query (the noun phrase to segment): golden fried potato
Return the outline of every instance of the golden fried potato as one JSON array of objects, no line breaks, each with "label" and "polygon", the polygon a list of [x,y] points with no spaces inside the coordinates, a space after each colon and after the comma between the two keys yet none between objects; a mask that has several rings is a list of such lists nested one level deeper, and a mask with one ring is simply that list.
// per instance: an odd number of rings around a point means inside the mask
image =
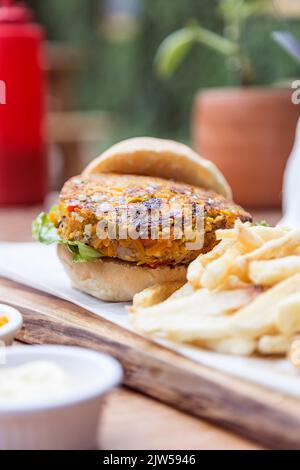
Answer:
[{"label": "golden fried potato", "polygon": [[249,277],[254,284],[258,285],[267,286],[267,287],[272,286],[293,275],[300,272],[300,256],[288,256],[286,257],[269,260],[251,261],[249,265]]},{"label": "golden fried potato", "polygon": [[276,321],[279,306],[282,301],[292,294],[299,292],[300,288],[300,274],[296,274],[262,293],[258,296],[247,306],[243,308],[232,318],[231,331],[232,335],[254,338],[259,338],[260,336],[267,335],[277,334],[281,332],[278,328]]},{"label": "golden fried potato", "polygon": [[257,347],[257,351],[261,354],[269,355],[274,354],[285,354],[289,347],[291,343],[291,337],[283,335],[275,335],[273,336],[263,336],[258,340]]},{"label": "golden fried potato", "polygon": [[236,311],[250,302],[258,295],[258,290],[251,286],[244,289],[228,291],[211,292],[206,289],[198,289],[191,295],[184,297],[170,298],[161,303],[148,308],[141,308],[131,317],[134,328],[140,332],[147,334],[159,332],[164,336],[179,341],[193,341],[218,339],[222,339],[230,335],[230,331],[231,317]]},{"label": "golden fried potato", "polygon": [[137,309],[142,308],[146,308],[164,301],[166,299],[178,289],[182,287],[183,283],[180,281],[169,281],[171,282],[166,282],[154,285],[136,294],[133,299],[133,305],[129,308],[130,312],[134,313]]},{"label": "golden fried potato", "polygon": [[245,259],[250,260],[266,260],[276,258],[284,257],[293,254],[294,250],[299,247],[300,243],[300,229],[296,229],[286,233],[285,235],[279,238],[270,240],[257,249],[245,255]]},{"label": "golden fried potato", "polygon": [[278,306],[275,323],[279,331],[286,335],[290,336],[300,331],[300,293],[295,293],[295,294],[288,296],[282,300]]},{"label": "golden fried potato", "polygon": [[229,337],[220,340],[214,341],[209,341],[203,344],[206,348],[211,349],[217,352],[225,354],[239,355],[244,356],[249,356],[255,352],[256,348],[256,341],[252,339],[247,338],[235,337]]},{"label": "golden fried potato", "polygon": [[290,350],[290,358],[298,356],[299,360],[296,365],[300,367],[300,337],[298,341],[298,349],[291,347],[300,332],[300,229],[290,229],[279,227],[254,226],[249,223],[236,222],[234,228],[215,232],[218,242],[213,250],[195,259],[188,268],[187,283],[172,293],[172,288],[155,286],[134,297],[135,314],[131,316],[134,328],[144,334],[156,334],[175,341],[180,341],[213,350],[222,353],[247,356],[257,352],[264,355],[283,354]]}]

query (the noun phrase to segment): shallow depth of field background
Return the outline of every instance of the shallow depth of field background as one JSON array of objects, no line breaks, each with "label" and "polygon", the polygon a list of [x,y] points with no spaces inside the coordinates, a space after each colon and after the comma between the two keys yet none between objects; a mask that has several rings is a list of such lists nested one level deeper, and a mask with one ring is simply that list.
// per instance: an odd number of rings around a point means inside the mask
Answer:
[{"label": "shallow depth of field background", "polygon": [[[165,82],[157,79],[153,66],[154,57],[158,46],[165,36],[195,18],[204,26],[218,32],[222,32],[222,23],[216,12],[217,0],[29,0],[30,5],[36,13],[37,18],[46,28],[51,47],[52,68],[57,68],[55,80],[65,82],[66,91],[55,84],[58,91],[51,103],[51,109],[85,111],[104,111],[103,129],[98,143],[96,136],[89,136],[89,150],[93,147],[100,148],[125,137],[140,135],[166,136],[189,142],[191,109],[194,95],[200,89],[234,84],[222,56],[202,46],[196,46],[172,78]],[[272,41],[270,34],[273,29],[287,29],[300,38],[300,17],[287,18],[278,11],[271,17],[255,18],[249,22],[243,32],[243,40],[255,63],[257,73],[256,84],[268,84],[299,75],[298,65]],[[88,125],[82,125],[83,132]]]}]

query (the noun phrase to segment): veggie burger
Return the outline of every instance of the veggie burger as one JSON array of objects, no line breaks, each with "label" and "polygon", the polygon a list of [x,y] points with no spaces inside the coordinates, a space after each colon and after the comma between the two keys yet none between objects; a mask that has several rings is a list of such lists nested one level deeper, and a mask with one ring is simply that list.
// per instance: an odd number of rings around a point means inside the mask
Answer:
[{"label": "veggie burger", "polygon": [[[39,241],[46,244],[57,243],[59,257],[74,286],[79,289],[103,300],[114,301],[130,301],[134,294],[154,284],[166,281],[185,281],[187,265],[201,253],[209,252],[217,244],[215,233],[216,229],[233,227],[236,219],[251,221],[251,216],[232,201],[231,190],[220,171],[209,161],[201,157],[185,145],[172,141],[145,137],[126,140],[115,145],[91,162],[81,175],[72,178],[66,182],[61,192],[58,205],[50,209],[49,214],[41,213],[33,223],[33,235]],[[201,232],[201,243],[195,242]]]}]

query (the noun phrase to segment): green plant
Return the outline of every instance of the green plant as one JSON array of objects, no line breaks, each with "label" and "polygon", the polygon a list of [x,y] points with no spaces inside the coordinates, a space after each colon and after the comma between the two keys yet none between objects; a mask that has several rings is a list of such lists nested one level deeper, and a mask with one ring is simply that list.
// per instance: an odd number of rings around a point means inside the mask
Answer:
[{"label": "green plant", "polygon": [[227,58],[228,64],[232,73],[236,75],[240,84],[245,86],[253,84],[255,76],[254,69],[250,58],[242,46],[241,36],[243,27],[246,21],[252,17],[266,12],[272,5],[272,0],[219,0],[218,11],[222,18],[224,26],[223,35],[217,34],[201,26],[198,22],[193,20],[185,27],[169,35],[161,44],[157,52],[155,59],[155,64],[158,75],[164,78],[169,78],[174,72],[191,49],[194,44],[203,44],[220,53]]}]

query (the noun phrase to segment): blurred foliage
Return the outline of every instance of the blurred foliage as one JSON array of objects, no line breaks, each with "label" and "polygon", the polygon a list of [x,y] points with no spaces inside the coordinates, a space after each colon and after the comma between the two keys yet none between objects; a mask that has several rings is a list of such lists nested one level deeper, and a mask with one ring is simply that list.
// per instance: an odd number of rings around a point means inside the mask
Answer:
[{"label": "blurred foliage", "polygon": [[251,18],[265,14],[273,5],[272,0],[219,0],[217,11],[221,16],[223,24],[223,34],[219,34],[204,27],[200,24],[196,18],[189,24],[167,36],[159,47],[155,60],[155,64],[158,75],[162,78],[170,78],[179,66],[193,45],[203,45],[220,54],[228,58],[227,64],[233,76],[241,86],[249,86],[255,84],[255,68],[242,40],[242,33],[246,24]]},{"label": "blurred foliage", "polygon": [[[124,126],[114,140],[124,137],[144,134],[175,137],[184,140],[188,139],[191,110],[194,94],[203,88],[236,85],[227,68],[225,58],[204,47],[193,47],[176,74],[166,82],[159,80],[156,76],[153,63],[158,46],[167,35],[186,24],[193,18],[197,18],[202,25],[215,32],[221,34],[224,26],[216,8],[219,2],[214,0],[137,0],[140,8],[139,27],[137,34],[122,41],[111,41],[107,36],[103,27],[104,0],[28,0],[36,12],[37,17],[46,27],[49,40],[67,41],[82,49],[84,61],[76,79],[78,102],[78,108],[110,110],[118,113],[124,121]],[[297,64],[272,41],[271,33],[274,29],[288,30],[299,37],[300,20],[287,21],[280,18],[259,17],[248,21],[242,32],[241,41],[255,65],[256,75],[256,84],[269,84],[287,77],[297,76],[298,70]]]}]

